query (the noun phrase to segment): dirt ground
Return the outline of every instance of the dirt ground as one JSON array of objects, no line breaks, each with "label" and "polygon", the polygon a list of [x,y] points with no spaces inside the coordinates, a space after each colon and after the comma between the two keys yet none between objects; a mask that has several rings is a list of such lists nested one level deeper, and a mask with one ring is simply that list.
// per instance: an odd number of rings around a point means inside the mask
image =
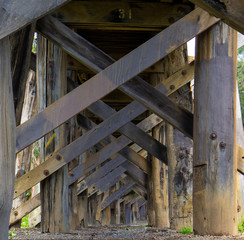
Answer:
[{"label": "dirt ground", "polygon": [[160,239],[169,240],[204,240],[208,240],[212,239],[217,240],[242,239],[244,240],[244,234],[234,237],[220,236],[222,237],[202,236],[195,236],[192,234],[182,234],[172,230],[166,229],[160,229],[142,226],[126,226],[121,226],[99,227],[92,227],[84,228],[78,231],[74,231],[69,234],[44,234],[39,231],[41,230],[37,228],[27,229],[15,229],[12,231],[10,233],[9,239],[20,239],[31,240],[35,239],[50,240],[65,240],[82,239],[87,240],[104,239],[113,239],[128,240],[133,239],[140,240],[138,239],[149,240],[162,240]]}]

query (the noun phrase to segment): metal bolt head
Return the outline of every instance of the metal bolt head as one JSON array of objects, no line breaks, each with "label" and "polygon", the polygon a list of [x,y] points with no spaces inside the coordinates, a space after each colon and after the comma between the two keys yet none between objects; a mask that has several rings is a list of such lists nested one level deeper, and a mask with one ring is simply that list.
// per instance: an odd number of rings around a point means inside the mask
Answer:
[{"label": "metal bolt head", "polygon": [[221,149],[225,149],[226,147],[226,143],[222,141],[222,143],[221,141],[219,145]]},{"label": "metal bolt head", "polygon": [[18,216],[18,211],[14,211],[14,216]]},{"label": "metal bolt head", "polygon": [[211,140],[215,140],[217,138],[217,134],[214,132],[210,134],[210,138]]},{"label": "metal bolt head", "polygon": [[183,76],[187,74],[187,70],[182,70],[181,74],[183,75]]},{"label": "metal bolt head", "polygon": [[73,172],[69,172],[69,176],[72,177],[74,176],[74,173]]},{"label": "metal bolt head", "polygon": [[63,157],[59,154],[58,155],[57,153],[56,158],[59,162],[62,158]]},{"label": "metal bolt head", "polygon": [[50,174],[49,170],[44,170],[43,173],[46,177],[47,176]]}]

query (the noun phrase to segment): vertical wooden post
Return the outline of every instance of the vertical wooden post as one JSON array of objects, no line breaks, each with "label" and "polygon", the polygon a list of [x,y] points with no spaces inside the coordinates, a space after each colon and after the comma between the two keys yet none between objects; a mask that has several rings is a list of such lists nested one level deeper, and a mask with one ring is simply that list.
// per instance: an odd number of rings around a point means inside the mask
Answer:
[{"label": "vertical wooden post", "polygon": [[[118,199],[116,202],[115,200],[115,224],[120,224],[120,203]],[[119,190],[120,184],[119,182],[117,183],[116,184],[115,190]]]},{"label": "vertical wooden post", "polygon": [[0,239],[4,240],[8,239],[9,219],[11,209],[14,190],[15,172],[15,156],[16,158],[15,150],[16,138],[15,134],[16,124],[15,118],[13,97],[12,88],[11,69],[10,56],[10,52],[9,37],[0,40],[0,103],[0,123],[1,121],[0,130],[0,180],[1,184],[0,189],[0,223],[1,221],[0,230]]},{"label": "vertical wooden post", "polygon": [[[167,123],[166,126],[166,139],[168,163],[168,178],[169,200],[169,213],[170,229],[180,230],[183,227],[188,227],[192,225],[192,141],[176,129],[171,125]],[[178,48],[164,59],[165,73],[165,78],[167,78],[176,72],[181,70],[188,62],[187,48],[186,44]],[[170,99],[177,104],[191,112],[192,110],[192,95],[190,90],[190,86],[186,85],[181,88],[177,91],[170,95]],[[182,77],[188,72],[182,71]],[[175,86],[171,85],[172,90]]]},{"label": "vertical wooden post", "polygon": [[[41,187],[42,203],[42,232],[49,232],[53,233],[62,232],[66,233],[69,232],[69,217],[68,184],[68,166],[66,165],[48,178],[44,180]],[[48,57],[47,82],[47,101],[49,105],[65,94],[66,90],[66,54],[59,48],[51,43],[49,43],[48,48]],[[63,125],[54,131],[55,137],[53,142],[45,147],[46,153],[50,153],[56,149],[62,148],[65,144],[65,126]]]},{"label": "vertical wooden post", "polygon": [[132,223],[131,208],[131,204],[129,203],[127,204],[125,204],[125,224],[129,225],[130,224]]},{"label": "vertical wooden post", "polygon": [[194,123],[194,175],[193,198],[193,228],[195,233],[203,235],[207,234],[216,235],[233,235],[237,234],[237,173],[236,151],[235,147],[236,141],[236,124],[235,120],[236,114],[236,63],[237,35],[235,31],[222,22],[219,22],[208,30],[197,37],[196,50],[195,94]]},{"label": "vertical wooden post", "polygon": [[87,214],[88,208],[88,190],[83,191],[79,196],[78,194],[78,212],[77,210],[78,214],[79,222],[80,227],[88,227],[88,218]]}]

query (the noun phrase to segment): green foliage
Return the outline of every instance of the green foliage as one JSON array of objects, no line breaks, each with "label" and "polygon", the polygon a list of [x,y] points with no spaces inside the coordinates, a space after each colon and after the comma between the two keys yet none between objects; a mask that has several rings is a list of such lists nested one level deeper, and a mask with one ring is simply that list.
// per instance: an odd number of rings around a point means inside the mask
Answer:
[{"label": "green foliage", "polygon": [[26,195],[25,198],[27,202],[31,197],[31,189],[26,191]]},{"label": "green foliage", "polygon": [[243,233],[244,231],[244,218],[243,215],[240,222],[238,222],[238,232]]},{"label": "green foliage", "polygon": [[14,230],[13,231],[9,231],[9,235],[8,233],[9,239],[11,239],[17,235]]},{"label": "green foliage", "polygon": [[37,45],[37,37],[36,33],[35,33],[32,46],[32,52],[35,53],[36,53]]},{"label": "green foliage", "polygon": [[30,214],[26,215],[23,219],[22,217],[21,224],[21,228],[28,228],[29,226],[29,221],[28,223],[29,215]]},{"label": "green foliage", "polygon": [[36,142],[34,148],[34,155],[36,159],[38,158],[40,151],[40,147],[38,142]]},{"label": "green foliage", "polygon": [[237,76],[238,84],[240,99],[241,109],[242,115],[242,119],[244,122],[244,46],[242,46],[242,47],[238,49],[238,53],[237,70]]},{"label": "green foliage", "polygon": [[185,234],[191,234],[192,232],[192,228],[190,227],[184,227],[180,229],[180,233]]}]

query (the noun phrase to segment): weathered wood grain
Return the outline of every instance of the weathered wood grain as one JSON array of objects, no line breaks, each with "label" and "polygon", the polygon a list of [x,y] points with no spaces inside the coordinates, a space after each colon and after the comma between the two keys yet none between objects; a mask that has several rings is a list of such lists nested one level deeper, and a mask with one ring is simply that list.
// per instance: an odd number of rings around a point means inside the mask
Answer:
[{"label": "weathered wood grain", "polygon": [[[42,212],[41,216],[42,220],[42,232],[59,233],[66,233],[70,231],[69,218],[68,173],[68,165],[66,165],[41,182],[41,206]],[[46,72],[46,89],[44,90],[46,93],[46,103],[47,105],[51,104],[63,96],[64,96],[67,91],[67,77],[66,72],[67,64],[66,53],[57,46],[48,41],[47,48],[42,49],[38,49],[37,54],[44,54],[39,52],[39,50],[46,51],[47,57],[47,64],[46,69],[42,69]],[[47,142],[50,136],[45,136],[45,157],[62,148],[67,144],[66,130],[64,125],[63,125],[56,129],[51,134],[55,133],[55,137],[51,144],[47,145]]]},{"label": "weathered wood grain", "polygon": [[[89,81],[83,84],[50,106],[26,123],[16,129],[17,136],[16,140],[17,152],[43,136],[73,116],[115,89],[147,68],[162,58],[175,49],[180,45],[189,40],[209,27],[219,20],[212,17],[205,12],[199,9],[197,9],[192,12],[139,47],[89,80]],[[83,101],[79,102],[79,96],[83,95]],[[71,52],[75,55],[77,55],[72,51],[73,47],[68,51]],[[139,64],[135,63],[135,59],[139,60]],[[77,45],[77,49],[83,50]],[[104,82],[101,88],[100,82]],[[61,111],[61,109],[65,109],[68,111]],[[93,94],[91,96],[91,88]],[[176,38],[175,33],[178,33]],[[142,56],[147,56],[146,58]]]},{"label": "weathered wood grain", "polygon": [[40,198],[40,194],[37,194],[37,195],[26,202],[24,203],[20,206],[14,210],[11,211],[10,217],[10,221],[9,225],[11,225],[18,221],[19,221],[25,216],[34,210],[38,207],[40,206],[41,202]]},{"label": "weathered wood grain", "polygon": [[0,2],[0,39],[1,39],[7,36],[25,26],[37,19],[49,13],[57,8],[63,4],[68,2],[70,0],[45,0],[41,1],[31,0],[25,0],[21,1],[15,0],[10,0],[6,1],[2,0]]},{"label": "weathered wood grain", "polygon": [[212,14],[217,17],[222,19],[224,22],[243,34],[244,34],[244,10],[243,6],[244,2],[241,0],[225,0],[221,1],[209,0],[189,0],[192,2],[211,14]]},{"label": "weathered wood grain", "polygon": [[[115,140],[109,144],[93,155],[87,159],[86,163],[82,163],[78,166],[72,170],[73,176],[69,178],[69,180],[70,184],[77,180],[83,176],[85,175],[114,154],[118,152],[122,156],[132,162],[136,165],[140,167],[143,171],[147,173],[149,171],[149,167],[147,162],[145,158],[142,157],[137,154],[131,149],[126,146],[131,143],[131,140],[130,140],[124,136],[122,136],[116,139],[114,137],[111,139]],[[155,115],[151,115],[151,116],[147,118],[141,122],[136,126],[140,127],[142,130],[146,131],[150,130],[153,126],[157,125],[161,120],[157,117]]]},{"label": "weathered wood grain", "polygon": [[1,121],[0,130],[0,180],[1,184],[0,191],[0,220],[1,224],[0,229],[0,239],[8,239],[9,222],[9,218],[12,204],[14,187],[15,175],[15,160],[16,156],[15,151],[15,139],[16,137],[15,132],[16,126],[14,110],[14,106],[12,89],[11,66],[10,51],[10,47],[9,38],[7,37],[0,40],[0,92],[0,123]]},{"label": "weathered wood grain", "polygon": [[[156,157],[167,164],[167,158],[166,154],[167,150],[166,147],[152,137],[136,126],[132,123],[130,122],[118,129],[119,132],[126,136]],[[112,115],[116,113],[116,111],[112,108],[101,101],[99,101],[89,107],[89,110],[93,112],[97,115],[103,119],[105,119]],[[138,107],[140,106],[137,103]]]},{"label": "weathered wood grain", "polygon": [[39,182],[57,170],[94,145],[110,134],[112,133],[125,124],[135,118],[140,110],[136,107],[135,109],[136,104],[132,102],[132,103],[101,123],[101,124],[93,128],[85,134],[74,141],[70,144],[63,148],[59,151],[55,153],[42,164],[20,178],[16,180],[15,185],[15,197],[27,190],[31,187]]},{"label": "weathered wood grain", "polygon": [[237,234],[237,186],[236,137],[236,112],[235,108],[236,104],[236,67],[237,35],[235,31],[222,22],[220,22],[204,33],[197,38],[196,51],[195,93],[194,112],[194,144],[193,195],[193,226],[194,232],[199,234],[222,235],[233,235]]},{"label": "weathered wood grain", "polygon": [[[74,52],[80,57],[77,59],[90,69],[96,72],[101,71],[116,61],[112,59],[102,51],[64,25],[53,18],[49,16],[39,21],[37,27],[40,32],[62,47],[72,55]],[[179,108],[172,102],[168,98],[161,94],[150,85],[144,82],[141,78],[137,77],[131,80],[120,87],[120,89],[133,98],[140,102],[146,107],[153,111],[166,120],[171,122],[176,127],[180,129],[188,136],[192,136],[192,124],[189,124],[193,121],[192,119],[192,115],[187,115],[183,110]],[[59,34],[53,34],[54,26],[56,26],[56,30]],[[85,49],[85,51],[78,51],[81,49]],[[80,47],[77,49],[78,45]],[[160,106],[164,106],[163,108]]]}]

